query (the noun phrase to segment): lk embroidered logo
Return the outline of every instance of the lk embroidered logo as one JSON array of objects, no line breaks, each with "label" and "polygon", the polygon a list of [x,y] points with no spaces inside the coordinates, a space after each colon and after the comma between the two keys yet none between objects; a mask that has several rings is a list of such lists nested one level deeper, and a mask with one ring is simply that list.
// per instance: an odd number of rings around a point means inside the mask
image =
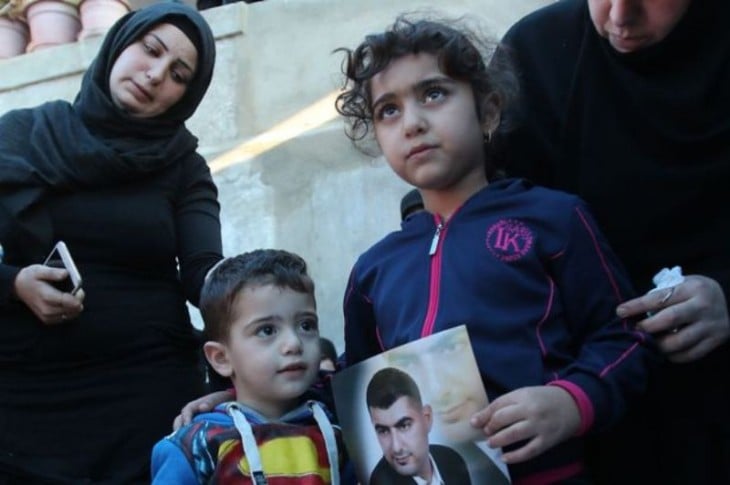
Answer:
[{"label": "lk embroidered logo", "polygon": [[510,219],[504,219],[494,224],[487,230],[486,239],[486,245],[490,251],[499,259],[505,262],[510,262],[515,261],[523,257],[531,248],[533,244],[533,235],[529,228],[524,224],[519,221]]}]

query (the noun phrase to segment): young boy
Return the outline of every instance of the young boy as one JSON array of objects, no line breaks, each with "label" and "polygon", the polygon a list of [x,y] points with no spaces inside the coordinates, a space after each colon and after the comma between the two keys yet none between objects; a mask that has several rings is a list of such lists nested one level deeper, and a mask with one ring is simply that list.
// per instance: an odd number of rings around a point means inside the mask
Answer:
[{"label": "young boy", "polygon": [[307,273],[306,264],[302,258],[286,251],[269,249],[250,252],[222,261],[207,277],[201,293],[200,307],[206,328],[205,356],[217,373],[232,379],[237,400],[216,406],[213,411],[196,416],[193,421],[157,443],[152,454],[152,483],[164,484],[233,483],[267,483],[267,477],[279,484],[338,484],[342,445],[339,430],[331,424],[326,408],[310,391],[318,375],[320,359],[320,344],[313,282]]}]

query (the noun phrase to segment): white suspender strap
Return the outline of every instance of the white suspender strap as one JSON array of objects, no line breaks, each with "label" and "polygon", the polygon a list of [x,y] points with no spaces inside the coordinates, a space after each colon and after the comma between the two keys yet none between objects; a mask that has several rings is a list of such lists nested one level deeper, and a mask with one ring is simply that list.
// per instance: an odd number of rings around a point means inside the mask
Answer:
[{"label": "white suspender strap", "polygon": [[229,403],[226,407],[227,412],[231,415],[235,426],[241,437],[243,449],[251,471],[252,481],[257,485],[266,485],[267,481],[264,473],[258,448],[251,425],[246,418],[243,412],[236,403]]},{"label": "white suspender strap", "polygon": [[310,402],[309,404],[315,419],[323,435],[330,467],[331,481],[333,485],[340,485],[339,466],[339,456],[336,438],[331,422],[324,411],[317,402]]}]

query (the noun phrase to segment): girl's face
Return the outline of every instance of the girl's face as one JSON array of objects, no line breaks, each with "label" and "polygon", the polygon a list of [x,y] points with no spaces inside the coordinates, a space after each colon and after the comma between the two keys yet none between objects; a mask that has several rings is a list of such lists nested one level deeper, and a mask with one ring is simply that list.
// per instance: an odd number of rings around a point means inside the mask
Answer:
[{"label": "girl's face", "polygon": [[478,118],[473,91],[469,84],[451,78],[442,72],[434,55],[425,53],[404,56],[392,61],[388,67],[373,77],[370,84],[374,131],[377,141],[391,168],[405,181],[419,188],[438,192],[469,195],[486,183],[484,159],[482,126]]},{"label": "girl's face", "polygon": [[194,76],[197,68],[198,53],[190,39],[178,28],[172,24],[164,23],[156,26],[122,51],[112,67],[109,80],[109,88],[112,100],[116,106],[135,117],[150,118],[164,113],[182,98]]},{"label": "girl's face", "polygon": [[594,25],[599,35],[607,39],[614,49],[622,53],[633,52],[659,42],[665,38],[673,29],[685,13],[692,0],[588,0],[589,11]]}]

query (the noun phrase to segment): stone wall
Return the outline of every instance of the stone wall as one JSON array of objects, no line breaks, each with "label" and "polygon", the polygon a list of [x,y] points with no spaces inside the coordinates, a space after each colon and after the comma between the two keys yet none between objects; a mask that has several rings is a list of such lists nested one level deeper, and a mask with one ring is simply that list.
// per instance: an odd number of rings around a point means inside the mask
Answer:
[{"label": "stone wall", "polygon": [[[334,48],[354,45],[368,32],[380,30],[390,23],[399,12],[434,9],[450,17],[470,13],[497,39],[512,23],[526,13],[549,2],[545,0],[452,0],[448,2],[405,0],[268,0],[254,4],[235,3],[203,11],[217,38],[218,57],[214,77],[208,94],[188,126],[200,139],[200,150],[209,162],[220,191],[225,254],[229,255],[260,247],[278,247],[297,252],[307,260],[316,283],[322,331],[342,350],[341,300],[349,271],[358,254],[387,233],[399,227],[399,200],[409,188],[393,174],[381,158],[372,159],[355,150],[343,134],[343,126],[332,106],[340,85],[340,56],[332,54]],[[99,48],[100,38],[91,39],[38,51],[0,62],[0,113],[57,98],[74,99],[83,72]],[[192,316],[200,324],[195,309]]]}]

